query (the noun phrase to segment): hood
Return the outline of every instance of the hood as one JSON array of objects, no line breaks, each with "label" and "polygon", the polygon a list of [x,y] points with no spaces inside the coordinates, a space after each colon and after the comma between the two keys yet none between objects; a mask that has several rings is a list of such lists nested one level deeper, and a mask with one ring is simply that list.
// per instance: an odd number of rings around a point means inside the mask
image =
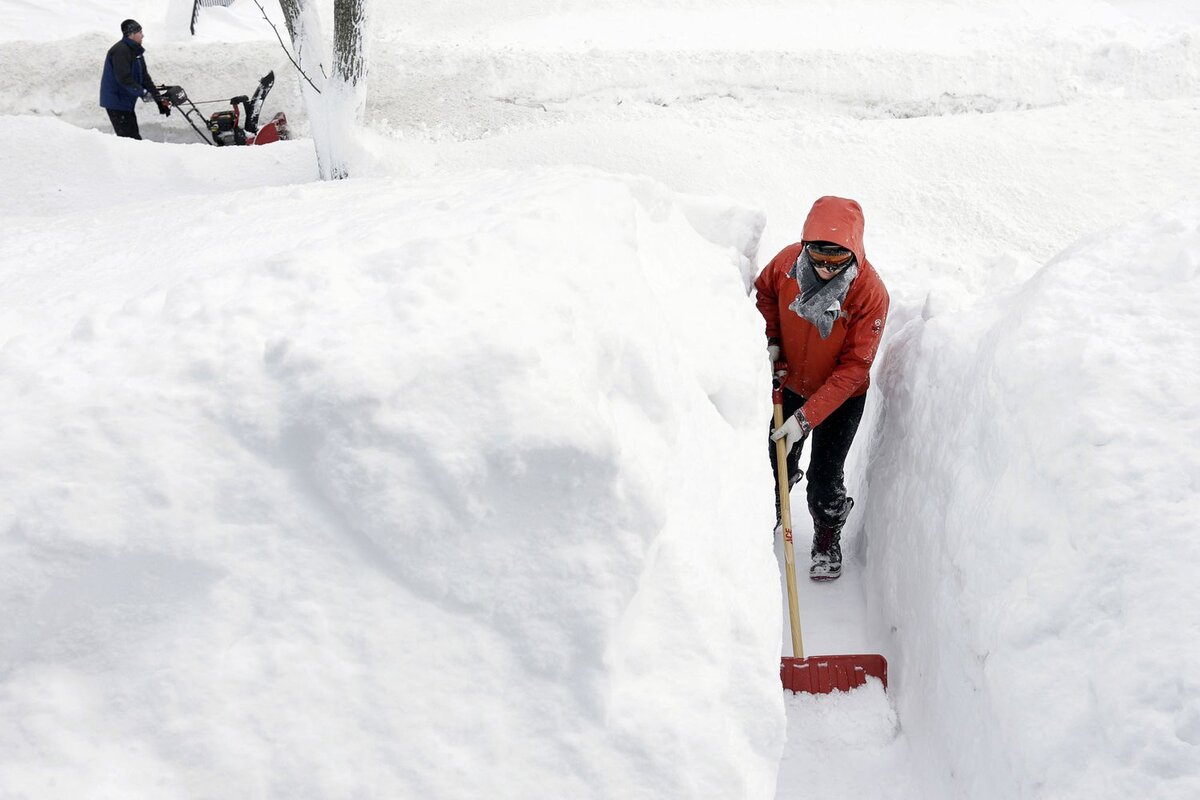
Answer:
[{"label": "hood", "polygon": [[849,249],[854,253],[861,268],[867,263],[863,244],[864,218],[861,206],[853,200],[831,196],[825,196],[818,199],[813,205],[804,224],[803,235],[803,242],[820,241],[827,241],[839,244]]}]

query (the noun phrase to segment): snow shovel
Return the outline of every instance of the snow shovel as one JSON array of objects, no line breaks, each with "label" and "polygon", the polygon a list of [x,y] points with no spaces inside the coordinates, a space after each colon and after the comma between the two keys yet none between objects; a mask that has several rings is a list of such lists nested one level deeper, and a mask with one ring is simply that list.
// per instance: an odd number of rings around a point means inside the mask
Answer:
[{"label": "snow shovel", "polygon": [[[776,441],[778,489],[783,530],[785,567],[793,657],[782,657],[780,674],[784,688],[795,693],[802,692],[821,694],[837,691],[847,691],[865,684],[868,677],[878,678],[887,689],[887,663],[882,655],[829,655],[805,657],[801,631],[795,568],[793,534],[790,505],[787,456],[784,439]],[[777,378],[773,387],[774,424],[777,429],[783,425],[783,395],[781,371],[786,374],[786,366],[779,362],[776,366]]]}]

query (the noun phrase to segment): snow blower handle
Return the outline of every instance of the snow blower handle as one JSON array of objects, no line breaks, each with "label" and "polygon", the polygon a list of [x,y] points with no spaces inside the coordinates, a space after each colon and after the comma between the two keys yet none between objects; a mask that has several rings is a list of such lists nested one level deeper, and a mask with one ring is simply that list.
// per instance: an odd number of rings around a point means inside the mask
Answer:
[{"label": "snow blower handle", "polygon": [[[775,441],[778,486],[777,490],[780,502],[780,514],[784,540],[785,574],[788,596],[789,614],[793,651],[793,657],[803,659],[804,655],[798,603],[798,589],[796,583],[793,532],[790,505],[790,486],[787,462],[788,452],[783,438]],[[783,404],[783,386],[787,373],[787,364],[781,360],[773,365],[772,395],[774,410],[774,428],[778,430],[784,423]]]},{"label": "snow blower handle", "polygon": [[173,106],[179,106],[190,101],[186,93],[182,87],[177,85],[163,85],[161,84],[156,86],[161,95]]},{"label": "snow blower handle", "polygon": [[230,104],[238,114],[238,120],[246,130],[252,133],[256,132],[255,128],[245,124],[250,118],[250,98],[245,95],[240,95],[229,99]]},{"label": "snow blower handle", "polygon": [[203,126],[204,122],[199,110],[193,101],[191,101],[183,87],[176,85],[160,85],[156,87],[169,104],[169,105],[179,109],[190,126],[205,144],[213,144],[197,124],[192,115],[195,114]]}]

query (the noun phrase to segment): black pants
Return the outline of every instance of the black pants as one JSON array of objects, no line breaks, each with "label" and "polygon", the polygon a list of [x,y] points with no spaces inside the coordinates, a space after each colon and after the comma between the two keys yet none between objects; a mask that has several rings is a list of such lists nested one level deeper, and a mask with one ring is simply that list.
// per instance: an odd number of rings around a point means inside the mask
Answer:
[{"label": "black pants", "polygon": [[141,140],[136,111],[122,111],[110,109],[106,109],[115,132],[118,137],[123,137]]},{"label": "black pants", "polygon": [[[844,481],[844,465],[862,417],[866,398],[865,394],[848,399],[818,426],[814,428],[808,439],[812,444],[808,475],[807,492],[808,508],[816,526],[841,529],[849,515],[853,500],[847,497]],[[804,446],[801,442],[794,447],[787,457],[789,485],[794,485],[801,477],[798,462]],[[805,398],[785,389],[783,395],[784,420],[804,404]],[[773,477],[776,469],[776,442],[769,441],[770,460]],[[777,515],[779,510],[778,483],[775,479]],[[772,418],[771,431],[775,427]]]}]

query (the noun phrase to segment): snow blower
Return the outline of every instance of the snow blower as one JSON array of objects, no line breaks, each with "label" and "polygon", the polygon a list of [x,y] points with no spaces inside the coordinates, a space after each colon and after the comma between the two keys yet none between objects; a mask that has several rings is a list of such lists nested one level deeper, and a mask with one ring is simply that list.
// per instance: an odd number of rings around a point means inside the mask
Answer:
[{"label": "snow blower", "polygon": [[[778,487],[784,543],[784,557],[793,653],[793,657],[782,657],[780,673],[783,687],[793,692],[820,694],[850,690],[865,684],[868,677],[878,678],[887,689],[887,663],[883,656],[877,654],[804,656],[800,622],[788,477],[787,456],[784,439],[776,440],[776,452]],[[773,384],[774,424],[777,429],[783,425],[783,377],[786,373],[786,366],[780,362],[776,365],[776,377]]]},{"label": "snow blower", "polygon": [[[239,95],[227,101],[232,108],[214,112],[206,121],[197,107],[197,103],[202,104],[226,101],[191,101],[183,87],[176,85],[161,85],[157,87],[173,108],[178,108],[193,129],[205,143],[220,146],[262,145],[289,138],[286,115],[281,111],[275,114],[271,120],[260,127],[257,123],[263,102],[273,86],[275,79],[273,70],[261,79],[252,96]],[[208,129],[208,135],[202,132],[201,127]]]}]

